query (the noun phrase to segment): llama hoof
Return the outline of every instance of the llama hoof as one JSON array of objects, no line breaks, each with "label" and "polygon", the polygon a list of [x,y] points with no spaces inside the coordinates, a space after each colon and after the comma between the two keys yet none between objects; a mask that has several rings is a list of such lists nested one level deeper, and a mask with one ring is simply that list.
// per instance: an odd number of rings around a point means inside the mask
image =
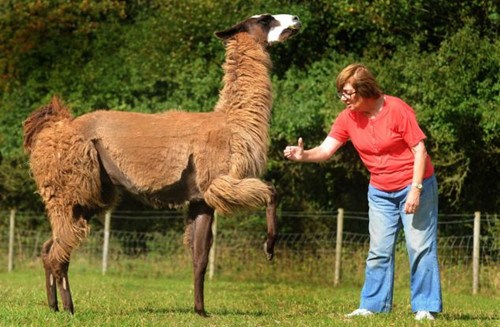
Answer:
[{"label": "llama hoof", "polygon": [[210,316],[204,311],[206,310],[201,310],[195,309],[195,311],[198,315],[202,317],[207,318]]},{"label": "llama hoof", "polygon": [[54,312],[59,312],[59,309],[57,305],[55,306],[49,305],[50,310]]},{"label": "llama hoof", "polygon": [[272,260],[274,256],[274,252],[272,251],[268,251],[267,244],[267,240],[264,244],[264,251],[266,255],[267,260],[270,261]]}]

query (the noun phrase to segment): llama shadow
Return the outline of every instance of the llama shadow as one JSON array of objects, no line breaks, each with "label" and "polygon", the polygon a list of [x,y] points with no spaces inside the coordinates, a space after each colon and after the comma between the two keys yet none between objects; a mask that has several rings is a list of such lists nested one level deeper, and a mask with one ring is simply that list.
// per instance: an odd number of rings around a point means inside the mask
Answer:
[{"label": "llama shadow", "polygon": [[143,308],[138,308],[134,311],[136,311],[143,314],[181,314],[194,313],[194,310],[190,308],[184,307],[172,307],[168,308],[148,307],[141,307]]},{"label": "llama shadow", "polygon": [[215,310],[211,313],[215,316],[248,316],[259,317],[268,316],[269,314],[270,313],[260,310],[248,310],[228,309],[217,309],[219,310]]},{"label": "llama shadow", "polygon": [[[207,313],[209,317],[214,316],[246,316],[261,317],[269,315],[269,313],[261,310],[249,310],[227,309],[216,309]],[[157,308],[146,307],[148,308],[139,308],[136,310],[140,313],[151,314],[190,314],[197,315],[192,308],[181,307],[161,308],[155,307]]]}]

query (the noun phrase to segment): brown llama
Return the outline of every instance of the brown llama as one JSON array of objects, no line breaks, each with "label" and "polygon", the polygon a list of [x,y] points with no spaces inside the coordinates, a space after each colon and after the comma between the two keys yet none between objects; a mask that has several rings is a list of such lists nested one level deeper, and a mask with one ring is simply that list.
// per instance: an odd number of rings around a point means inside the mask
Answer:
[{"label": "brown llama", "polygon": [[269,123],[272,101],[270,74],[271,62],[267,49],[271,43],[284,41],[296,33],[301,26],[297,16],[264,14],[252,17],[226,30],[214,34],[224,41],[226,51],[223,84],[219,100],[213,112],[201,113],[170,111],[156,114],[110,111],[96,111],[74,118],[58,98],[53,98],[51,103],[33,112],[24,123],[24,147],[30,158],[30,166],[52,227],[52,237],[43,244],[42,255],[46,278],[46,288],[49,307],[58,312],[57,287],[65,310],[74,312],[68,277],[68,270],[71,253],[86,237],[89,231],[88,220],[93,216],[111,208],[117,203],[118,195],[122,190],[137,195],[156,207],[172,207],[188,203],[188,223],[185,234],[185,241],[191,248],[194,272],[194,309],[199,315],[206,316],[204,305],[204,280],[212,238],[211,227],[215,210],[226,215],[241,210],[252,210],[266,205],[267,237],[265,248],[267,259],[272,260],[276,235],[276,194],[273,186],[259,179],[266,167]]}]

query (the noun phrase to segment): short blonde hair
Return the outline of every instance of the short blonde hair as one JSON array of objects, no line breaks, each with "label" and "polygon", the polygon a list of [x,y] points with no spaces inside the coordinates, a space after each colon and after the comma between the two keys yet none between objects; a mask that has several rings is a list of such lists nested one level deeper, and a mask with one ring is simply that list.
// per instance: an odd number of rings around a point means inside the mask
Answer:
[{"label": "short blonde hair", "polygon": [[380,97],[383,93],[376,80],[373,75],[368,68],[363,65],[358,63],[355,63],[348,66],[341,71],[337,77],[336,82],[337,91],[342,92],[344,85],[348,83],[352,84],[353,87],[357,94],[365,98],[376,98]]}]

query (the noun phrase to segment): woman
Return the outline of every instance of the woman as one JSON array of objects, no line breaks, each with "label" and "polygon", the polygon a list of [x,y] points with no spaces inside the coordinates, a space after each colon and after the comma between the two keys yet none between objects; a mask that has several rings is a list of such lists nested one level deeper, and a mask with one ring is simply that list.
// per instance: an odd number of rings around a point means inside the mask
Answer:
[{"label": "woman", "polygon": [[374,313],[389,312],[392,306],[394,277],[394,255],[397,236],[401,226],[404,230],[410,262],[411,276],[411,306],[417,320],[434,320],[436,313],[442,312],[442,302],[440,280],[437,256],[437,223],[438,205],[437,184],[432,165],[424,144],[425,136],[418,124],[413,109],[399,98],[383,94],[371,72],[362,64],[351,64],[338,75],[336,82],[339,97],[346,107],[335,120],[328,135],[320,146],[304,151],[302,137],[298,141],[298,146],[287,146],[284,151],[284,156],[292,161],[317,162],[328,160],[346,141],[351,140],[371,176],[368,191],[370,248],[366,263],[365,281],[361,294],[360,307],[346,316],[367,316]]}]

